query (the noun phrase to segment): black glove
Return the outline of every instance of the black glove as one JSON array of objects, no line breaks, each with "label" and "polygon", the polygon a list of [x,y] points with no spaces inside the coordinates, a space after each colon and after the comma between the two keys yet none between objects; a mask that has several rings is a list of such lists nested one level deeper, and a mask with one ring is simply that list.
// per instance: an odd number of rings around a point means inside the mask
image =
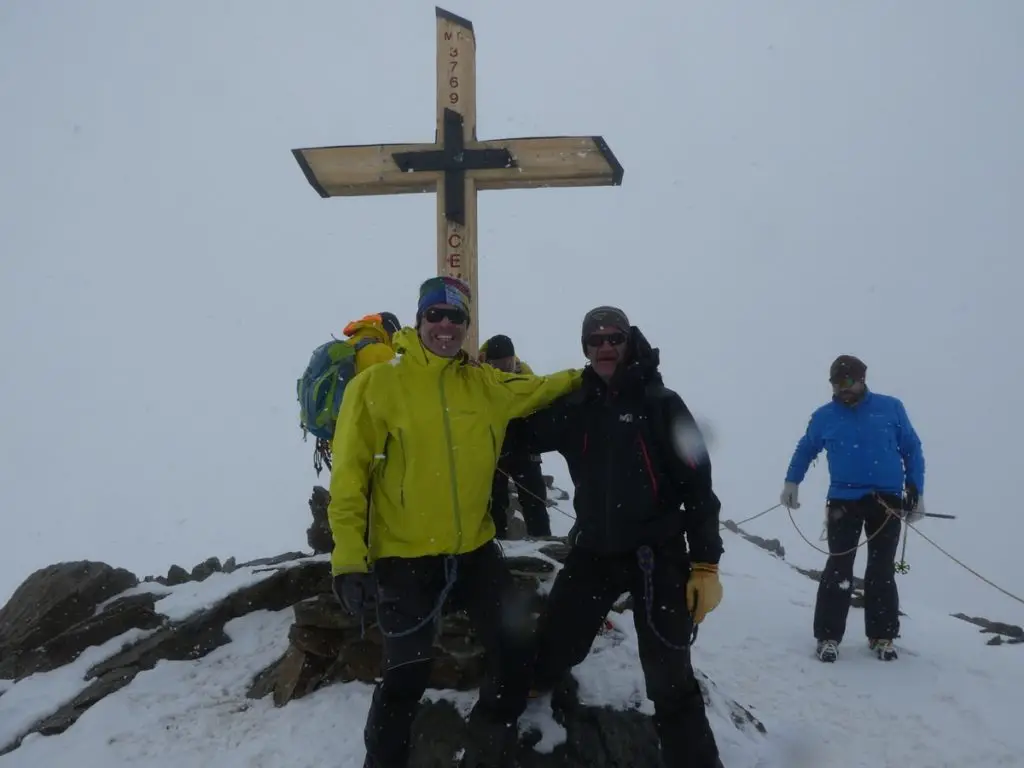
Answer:
[{"label": "black glove", "polygon": [[918,506],[920,500],[919,491],[914,483],[907,483],[903,501],[903,512],[914,512]]},{"label": "black glove", "polygon": [[368,573],[348,573],[334,576],[332,585],[335,596],[345,611],[356,617],[362,617],[365,611],[374,609],[376,602],[376,587],[373,575]]}]

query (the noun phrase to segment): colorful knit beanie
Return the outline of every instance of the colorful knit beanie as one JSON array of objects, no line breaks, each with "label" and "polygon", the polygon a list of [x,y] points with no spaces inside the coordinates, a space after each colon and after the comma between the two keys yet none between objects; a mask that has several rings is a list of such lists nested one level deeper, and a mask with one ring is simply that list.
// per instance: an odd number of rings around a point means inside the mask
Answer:
[{"label": "colorful knit beanie", "polygon": [[447,304],[462,309],[470,318],[471,289],[463,280],[448,276],[441,276],[428,279],[421,284],[416,317],[417,328],[426,309],[434,305]]}]

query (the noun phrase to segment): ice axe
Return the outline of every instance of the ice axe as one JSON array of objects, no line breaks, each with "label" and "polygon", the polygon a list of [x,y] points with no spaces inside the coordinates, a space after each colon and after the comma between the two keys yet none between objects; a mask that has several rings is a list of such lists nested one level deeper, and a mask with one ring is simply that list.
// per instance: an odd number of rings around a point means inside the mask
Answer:
[{"label": "ice axe", "polygon": [[950,519],[956,519],[956,516],[954,515],[935,513],[926,512],[922,514],[925,517],[931,518]]}]

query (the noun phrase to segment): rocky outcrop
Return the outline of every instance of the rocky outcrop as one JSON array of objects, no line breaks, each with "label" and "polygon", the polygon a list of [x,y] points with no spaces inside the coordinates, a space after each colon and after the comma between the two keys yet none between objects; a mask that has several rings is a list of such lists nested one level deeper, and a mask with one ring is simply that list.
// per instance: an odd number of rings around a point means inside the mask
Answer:
[{"label": "rocky outcrop", "polygon": [[[330,591],[329,565],[313,559],[294,564],[288,555],[267,559],[269,576],[242,587],[216,603],[180,620],[172,621],[159,613],[154,594],[129,595],[109,602],[102,610],[48,637],[48,627],[57,625],[47,621],[49,614],[39,615],[37,624],[24,610],[20,615],[26,616],[20,650],[4,667],[5,676],[16,680],[34,673],[49,670],[73,660],[87,648],[118,637],[133,628],[148,630],[142,638],[87,670],[85,679],[91,683],[72,700],[31,727],[10,744],[0,744],[0,755],[15,748],[28,733],[54,734],[66,730],[89,708],[106,696],[124,687],[141,671],[151,669],[161,660],[185,660],[199,658],[230,641],[223,628],[228,621],[259,610],[281,611],[310,597]],[[63,582],[64,569],[54,569],[57,585]],[[43,590],[45,594],[56,593],[55,585]],[[105,590],[97,593],[96,598],[111,596]],[[34,583],[41,578],[34,574]]]},{"label": "rocky outcrop", "polygon": [[[370,615],[363,623],[341,611],[332,593],[328,561],[324,557],[289,553],[236,566],[247,570],[230,578],[226,573],[207,586],[214,598],[197,604],[195,587],[163,585],[150,592],[133,575],[101,563],[60,564],[33,574],[0,613],[4,654],[1,666],[13,683],[0,686],[0,695],[6,696],[26,676],[54,669],[78,660],[84,679],[77,693],[0,745],[0,755],[16,749],[28,734],[54,735],[69,729],[97,702],[132,683],[137,675],[164,660],[195,660],[232,641],[225,631],[227,622],[253,612],[292,610],[286,653],[254,677],[247,693],[252,698],[270,697],[280,707],[324,687],[351,681],[375,682],[380,676],[381,636]],[[555,720],[567,731],[564,743],[543,753],[534,750],[544,735],[528,729],[521,746],[520,766],[591,766],[623,768],[658,764],[651,718],[637,711],[587,705],[578,698],[575,680],[569,675],[550,697]],[[484,674],[483,650],[467,615],[448,607],[440,615],[430,687],[435,691],[471,691],[479,687]],[[413,766],[450,764],[451,756],[464,746],[467,726],[462,714],[450,703],[441,700],[424,703],[415,724]],[[504,558],[534,617],[542,609],[547,587],[570,550],[564,539],[517,545]],[[697,673],[705,699],[743,730],[764,733],[764,727],[747,709],[716,690],[713,682]],[[189,581],[209,580],[227,569],[213,558],[185,573]],[[87,650],[106,644],[106,650],[87,663],[78,658]],[[173,601],[178,588],[186,600]],[[615,634],[604,638],[615,646]],[[627,610],[626,602],[614,609]]]},{"label": "rocky outcrop", "polygon": [[52,668],[44,659],[52,654],[57,664],[73,659],[91,637],[104,634],[104,630],[94,622],[91,627],[82,626],[93,617],[98,606],[115,595],[136,585],[139,581],[135,575],[123,569],[114,568],[104,563],[80,561],[52,565],[34,572],[17,589],[8,602],[0,611],[0,678],[12,679],[23,675],[26,669]]},{"label": "rocky outcrop", "polygon": [[740,526],[731,520],[726,520],[722,522],[722,526],[768,552],[781,559],[785,560],[785,550],[779,539],[767,539],[748,533],[740,528]]},{"label": "rocky outcrop", "polygon": [[1006,623],[994,621],[981,617],[973,617],[960,613],[956,613],[951,616],[980,627],[980,633],[994,635],[986,643],[987,645],[1020,644],[1024,643],[1024,628]]}]

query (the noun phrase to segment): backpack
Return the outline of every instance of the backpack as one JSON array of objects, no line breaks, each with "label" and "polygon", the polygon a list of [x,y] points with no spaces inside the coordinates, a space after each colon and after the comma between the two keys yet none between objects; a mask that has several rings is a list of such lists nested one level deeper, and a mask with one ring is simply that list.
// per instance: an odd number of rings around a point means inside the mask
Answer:
[{"label": "backpack", "polygon": [[317,457],[330,468],[329,451],[330,442],[333,438],[337,419],[346,385],[356,375],[356,353],[369,344],[381,342],[377,339],[365,338],[354,342],[334,339],[321,345],[314,350],[303,374],[297,381],[297,396],[300,407],[300,426],[305,434],[311,432],[318,440],[314,465],[319,475],[321,467]]}]

